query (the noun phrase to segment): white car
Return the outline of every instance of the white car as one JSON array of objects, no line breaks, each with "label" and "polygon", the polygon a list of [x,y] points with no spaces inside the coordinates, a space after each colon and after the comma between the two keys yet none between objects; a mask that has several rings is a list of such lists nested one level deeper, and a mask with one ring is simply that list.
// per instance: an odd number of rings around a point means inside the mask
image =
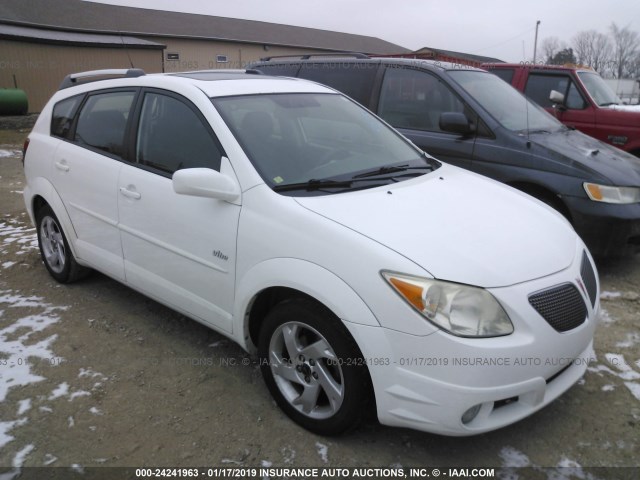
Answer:
[{"label": "white car", "polygon": [[599,282],[590,253],[565,219],[533,198],[496,182],[440,162],[425,154],[377,117],[338,92],[311,82],[246,73],[205,71],[157,76],[133,70],[89,72],[68,76],[42,112],[25,146],[26,207],[36,227],[44,265],[55,279],[63,283],[78,279],[91,267],[220,332],[259,357],[264,380],[279,406],[298,424],[320,434],[337,434],[357,424],[371,406],[381,423],[449,435],[472,435],[508,425],[542,408],[573,385],[587,370],[599,309]]}]

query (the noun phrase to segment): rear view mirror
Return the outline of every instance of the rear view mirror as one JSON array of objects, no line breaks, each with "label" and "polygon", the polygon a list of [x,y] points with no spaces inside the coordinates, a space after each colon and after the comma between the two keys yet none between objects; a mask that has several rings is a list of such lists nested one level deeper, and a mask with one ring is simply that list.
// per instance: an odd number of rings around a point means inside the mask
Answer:
[{"label": "rear view mirror", "polygon": [[236,181],[229,176],[208,168],[190,168],[176,171],[173,175],[172,180],[174,191],[179,194],[213,198],[221,200],[230,201],[237,199],[240,194],[240,188]]},{"label": "rear view mirror", "polygon": [[551,90],[550,94],[549,99],[554,105],[560,105],[564,103],[564,95],[561,93],[555,90]]},{"label": "rear view mirror", "polygon": [[440,115],[439,124],[440,129],[444,131],[461,134],[462,135],[467,135],[475,132],[475,128],[464,114],[459,112],[445,112]]}]

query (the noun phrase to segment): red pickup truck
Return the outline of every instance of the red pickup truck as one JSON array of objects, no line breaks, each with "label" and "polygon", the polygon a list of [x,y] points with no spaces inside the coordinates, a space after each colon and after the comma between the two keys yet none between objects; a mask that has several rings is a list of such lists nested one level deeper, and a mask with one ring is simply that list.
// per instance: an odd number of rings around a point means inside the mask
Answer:
[{"label": "red pickup truck", "polygon": [[581,68],[562,66],[486,63],[481,67],[500,77],[557,117],[563,124],[577,129],[589,135],[640,157],[640,105],[624,105],[605,83],[598,73],[588,68]]}]

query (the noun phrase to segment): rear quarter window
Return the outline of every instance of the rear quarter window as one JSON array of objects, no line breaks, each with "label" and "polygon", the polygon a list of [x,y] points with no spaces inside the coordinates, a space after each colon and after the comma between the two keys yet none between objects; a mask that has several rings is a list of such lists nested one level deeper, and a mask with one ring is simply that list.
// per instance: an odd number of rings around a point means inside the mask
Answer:
[{"label": "rear quarter window", "polygon": [[488,71],[493,74],[500,78],[509,84],[512,84],[513,77],[514,77],[515,70],[513,69],[489,69]]},{"label": "rear quarter window", "polygon": [[336,62],[334,63],[310,63],[302,65],[298,74],[299,78],[311,80],[331,87],[341,92],[355,100],[364,106],[369,108],[372,90],[378,68],[378,63],[360,63]]},{"label": "rear quarter window", "polygon": [[293,64],[266,64],[255,67],[258,70],[268,75],[294,77],[296,77],[298,71],[300,67],[300,64],[297,63]]},{"label": "rear quarter window", "polygon": [[51,125],[51,135],[54,136],[64,138],[69,138],[70,133],[74,117],[84,95],[79,95],[61,101],[56,104],[53,109]]}]

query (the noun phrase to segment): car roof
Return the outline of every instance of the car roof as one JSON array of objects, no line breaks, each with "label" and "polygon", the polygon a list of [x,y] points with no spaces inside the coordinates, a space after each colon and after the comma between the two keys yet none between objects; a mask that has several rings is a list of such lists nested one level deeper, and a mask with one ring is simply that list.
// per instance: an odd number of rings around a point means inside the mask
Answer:
[{"label": "car roof", "polygon": [[397,65],[410,66],[432,70],[448,71],[451,70],[462,70],[483,71],[483,70],[464,64],[441,61],[409,58],[379,57],[367,59],[346,57],[341,57],[338,55],[315,58],[272,57],[250,64],[255,68],[259,68],[259,66],[271,64],[286,64],[290,65],[310,63],[332,63],[347,64],[351,63],[360,64],[374,64]]},{"label": "car roof", "polygon": [[84,72],[68,75],[62,83],[59,90],[73,95],[94,90],[123,87],[146,87],[169,88],[188,84],[194,86],[204,92],[209,97],[267,93],[336,93],[333,89],[305,80],[265,75],[258,71],[244,70],[210,70],[168,73],[146,74],[142,71],[137,69],[127,70],[103,70]]},{"label": "car roof", "polygon": [[557,65],[535,64],[500,63],[483,63],[480,68],[490,69],[515,69],[526,68],[532,70],[555,71],[574,71],[595,72],[592,68],[586,66],[572,65]]}]

